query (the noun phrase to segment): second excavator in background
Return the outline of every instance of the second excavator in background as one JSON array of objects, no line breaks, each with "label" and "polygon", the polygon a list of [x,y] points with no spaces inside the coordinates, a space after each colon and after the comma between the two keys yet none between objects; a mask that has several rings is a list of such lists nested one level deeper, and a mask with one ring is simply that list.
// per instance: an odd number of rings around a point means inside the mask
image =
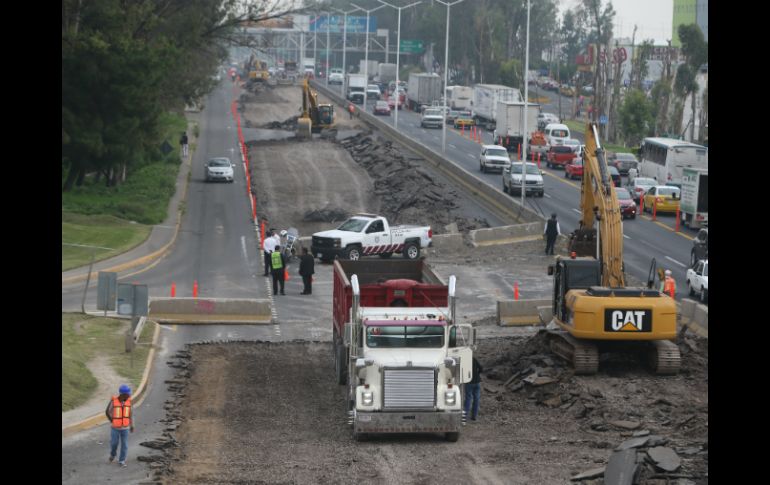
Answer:
[{"label": "second excavator in background", "polygon": [[303,79],[302,94],[302,113],[298,120],[298,131],[297,136],[304,138],[309,138],[312,133],[319,133],[323,129],[329,129],[334,127],[334,108],[332,104],[318,104],[317,93],[311,90],[308,78]]},{"label": "second excavator in background", "polygon": [[569,258],[557,257],[555,264],[549,266],[548,274],[554,276],[553,301],[553,321],[548,325],[550,346],[555,353],[571,362],[577,374],[593,374],[598,371],[600,351],[642,352],[657,374],[676,374],[680,366],[680,355],[678,347],[672,340],[676,338],[677,309],[675,300],[652,287],[652,281],[648,281],[647,287],[626,287],[623,269],[623,241],[622,218],[613,183],[606,163],[604,151],[600,144],[596,124],[587,125],[581,197],[582,216],[579,227],[570,237]]}]

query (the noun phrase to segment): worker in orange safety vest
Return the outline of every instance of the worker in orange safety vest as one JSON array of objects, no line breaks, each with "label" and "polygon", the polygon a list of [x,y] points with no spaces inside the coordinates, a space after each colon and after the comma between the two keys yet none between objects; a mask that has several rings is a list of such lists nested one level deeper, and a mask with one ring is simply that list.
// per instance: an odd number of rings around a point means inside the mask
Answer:
[{"label": "worker in orange safety vest", "polygon": [[353,104],[351,103],[349,103],[348,109],[350,117],[350,119],[352,119],[354,114],[355,108]]},{"label": "worker in orange safety vest", "polygon": [[134,432],[134,422],[135,416],[132,409],[131,394],[131,390],[129,386],[124,384],[119,387],[119,396],[113,396],[109,402],[106,411],[107,418],[111,423],[111,449],[109,462],[114,461],[116,454],[119,441],[121,446],[119,459],[119,463],[122,467],[126,467],[126,458],[128,447],[128,432]]},{"label": "worker in orange safety vest", "polygon": [[675,280],[671,277],[672,273],[671,270],[665,270],[665,277],[663,291],[664,293],[669,295],[672,298],[674,298],[676,290],[676,285]]}]

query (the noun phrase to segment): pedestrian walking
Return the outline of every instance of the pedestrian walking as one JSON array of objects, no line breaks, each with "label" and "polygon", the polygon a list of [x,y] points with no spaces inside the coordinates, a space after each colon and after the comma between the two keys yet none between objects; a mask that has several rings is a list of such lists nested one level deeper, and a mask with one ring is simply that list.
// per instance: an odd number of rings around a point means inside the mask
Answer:
[{"label": "pedestrian walking", "polygon": [[280,244],[280,241],[276,234],[274,229],[271,228],[269,231],[269,235],[263,243],[264,265],[265,269],[264,272],[264,276],[267,277],[270,275],[271,267],[271,254],[275,249],[276,245]]},{"label": "pedestrian walking", "polygon": [[285,296],[284,287],[284,279],[286,267],[285,257],[281,251],[280,245],[276,245],[274,250],[271,254],[271,264],[273,284],[273,293],[274,295],[278,294],[278,284],[280,281],[280,294]]},{"label": "pedestrian walking", "polygon": [[464,407],[465,415],[467,418],[471,405],[471,400],[473,400],[473,410],[470,419],[474,421],[477,420],[480,398],[480,373],[484,371],[476,357],[473,357],[472,362],[472,378],[470,382],[465,384],[465,400]]},{"label": "pedestrian walking", "polygon": [[134,427],[135,415],[132,408],[131,395],[131,390],[129,386],[124,384],[120,386],[118,395],[111,398],[106,409],[106,415],[111,424],[111,445],[109,463],[113,462],[116,456],[118,445],[120,442],[120,448],[119,463],[122,467],[126,467],[126,460],[128,448],[128,432],[134,432]]},{"label": "pedestrian walking", "polygon": [[188,137],[185,131],[183,133],[180,139],[180,143],[182,151],[182,155],[185,160],[188,156]]},{"label": "pedestrian walking", "polygon": [[302,277],[303,281],[303,290],[302,295],[308,295],[312,294],[312,276],[314,273],[314,260],[313,256],[309,254],[307,247],[302,247],[302,254],[300,258],[299,273]]},{"label": "pedestrian walking", "polygon": [[559,223],[558,222],[556,213],[552,213],[551,218],[546,223],[544,231],[544,236],[546,239],[546,244],[545,253],[552,255],[554,254],[553,250],[557,236],[561,235]]},{"label": "pedestrian walking", "polygon": [[663,288],[663,292],[673,298],[675,297],[676,287],[676,283],[672,276],[672,271],[667,269],[664,274],[665,274],[664,284]]},{"label": "pedestrian walking", "polygon": [[354,105],[351,103],[349,103],[348,109],[349,115],[349,119],[353,119],[353,117],[355,109]]}]

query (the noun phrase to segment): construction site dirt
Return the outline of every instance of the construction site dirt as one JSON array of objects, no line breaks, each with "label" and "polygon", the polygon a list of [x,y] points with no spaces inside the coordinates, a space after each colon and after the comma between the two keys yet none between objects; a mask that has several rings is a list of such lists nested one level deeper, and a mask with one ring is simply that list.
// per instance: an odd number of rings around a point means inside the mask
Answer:
[{"label": "construction site dirt", "polygon": [[[629,357],[601,362],[603,371],[593,376],[574,376],[569,368],[547,351],[542,332],[529,336],[481,339],[475,353],[484,368],[479,420],[465,425],[458,443],[447,442],[441,435],[373,435],[363,442],[354,442],[346,417],[345,388],[335,383],[331,344],[318,342],[244,342],[191,345],[172,362],[181,372],[171,384],[177,398],[167,404],[169,432],[153,444],[164,454],[140,459],[154,462],[155,478],[163,483],[297,483],[426,484],[430,483],[549,484],[567,483],[580,473],[606,466],[616,448],[633,446],[639,462],[637,484],[708,484],[708,412],[707,341],[688,337],[682,340],[683,370],[677,377],[656,377]],[[666,448],[678,458],[679,465],[667,472],[653,463],[651,449]],[[603,484],[601,475],[581,483]]]},{"label": "construction site dirt", "polygon": [[[444,277],[461,269],[474,272],[461,281],[474,289],[473,302],[460,300],[457,313],[485,331],[474,352],[484,368],[479,419],[464,426],[459,441],[452,444],[439,435],[375,435],[362,442],[354,442],[348,422],[344,387],[336,384],[331,343],[315,341],[267,342],[205,342],[189,346],[169,361],[179,374],[166,384],[174,397],[166,403],[166,432],[144,446],[159,450],[138,458],[149,463],[152,479],[159,483],[342,484],[522,484],[603,483],[603,474],[616,472],[619,453],[632,453],[632,471],[641,485],[708,484],[708,341],[685,333],[678,342],[682,355],[682,370],[677,376],[653,376],[633,353],[603,354],[598,375],[576,377],[567,365],[548,350],[541,327],[509,328],[496,326],[494,300],[513,296],[491,293],[496,285],[484,286],[490,277],[511,282],[514,274],[527,298],[550,298],[553,284],[545,269],[554,259],[544,255],[541,240],[527,244],[426,250],[428,260]],[[459,232],[501,223],[466,194],[410,154],[337,107],[337,132],[300,142],[277,127],[290,129],[301,102],[298,86],[267,88],[241,97],[240,109],[247,126],[260,131],[264,138],[246,137],[259,213],[274,228],[297,227],[302,237],[335,227],[344,217],[357,212],[381,213],[394,223],[430,224],[436,233],[447,232],[445,226],[456,222]],[[320,314],[330,314],[330,300],[318,306]],[[415,199],[415,184],[429,189]],[[317,325],[332,325],[327,317]]]}]

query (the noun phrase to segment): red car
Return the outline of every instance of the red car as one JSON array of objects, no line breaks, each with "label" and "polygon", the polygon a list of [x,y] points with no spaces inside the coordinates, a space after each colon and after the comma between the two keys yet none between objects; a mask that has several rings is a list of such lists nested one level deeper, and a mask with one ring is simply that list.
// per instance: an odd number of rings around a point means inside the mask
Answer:
[{"label": "red car", "polygon": [[385,101],[376,101],[374,108],[374,114],[377,115],[385,115],[389,116],[391,113],[390,107],[389,107],[387,102]]},{"label": "red car", "polygon": [[549,147],[547,154],[546,164],[550,168],[557,165],[563,167],[573,160],[575,153],[570,146],[559,145]]},{"label": "red car", "polygon": [[565,178],[575,179],[582,178],[583,174],[583,161],[581,157],[577,157],[572,159],[570,163],[565,166]]},{"label": "red car", "polygon": [[627,189],[623,188],[616,188],[615,190],[618,200],[621,212],[622,217],[623,219],[627,218],[635,219],[637,210],[636,204],[632,198],[630,193]]}]

